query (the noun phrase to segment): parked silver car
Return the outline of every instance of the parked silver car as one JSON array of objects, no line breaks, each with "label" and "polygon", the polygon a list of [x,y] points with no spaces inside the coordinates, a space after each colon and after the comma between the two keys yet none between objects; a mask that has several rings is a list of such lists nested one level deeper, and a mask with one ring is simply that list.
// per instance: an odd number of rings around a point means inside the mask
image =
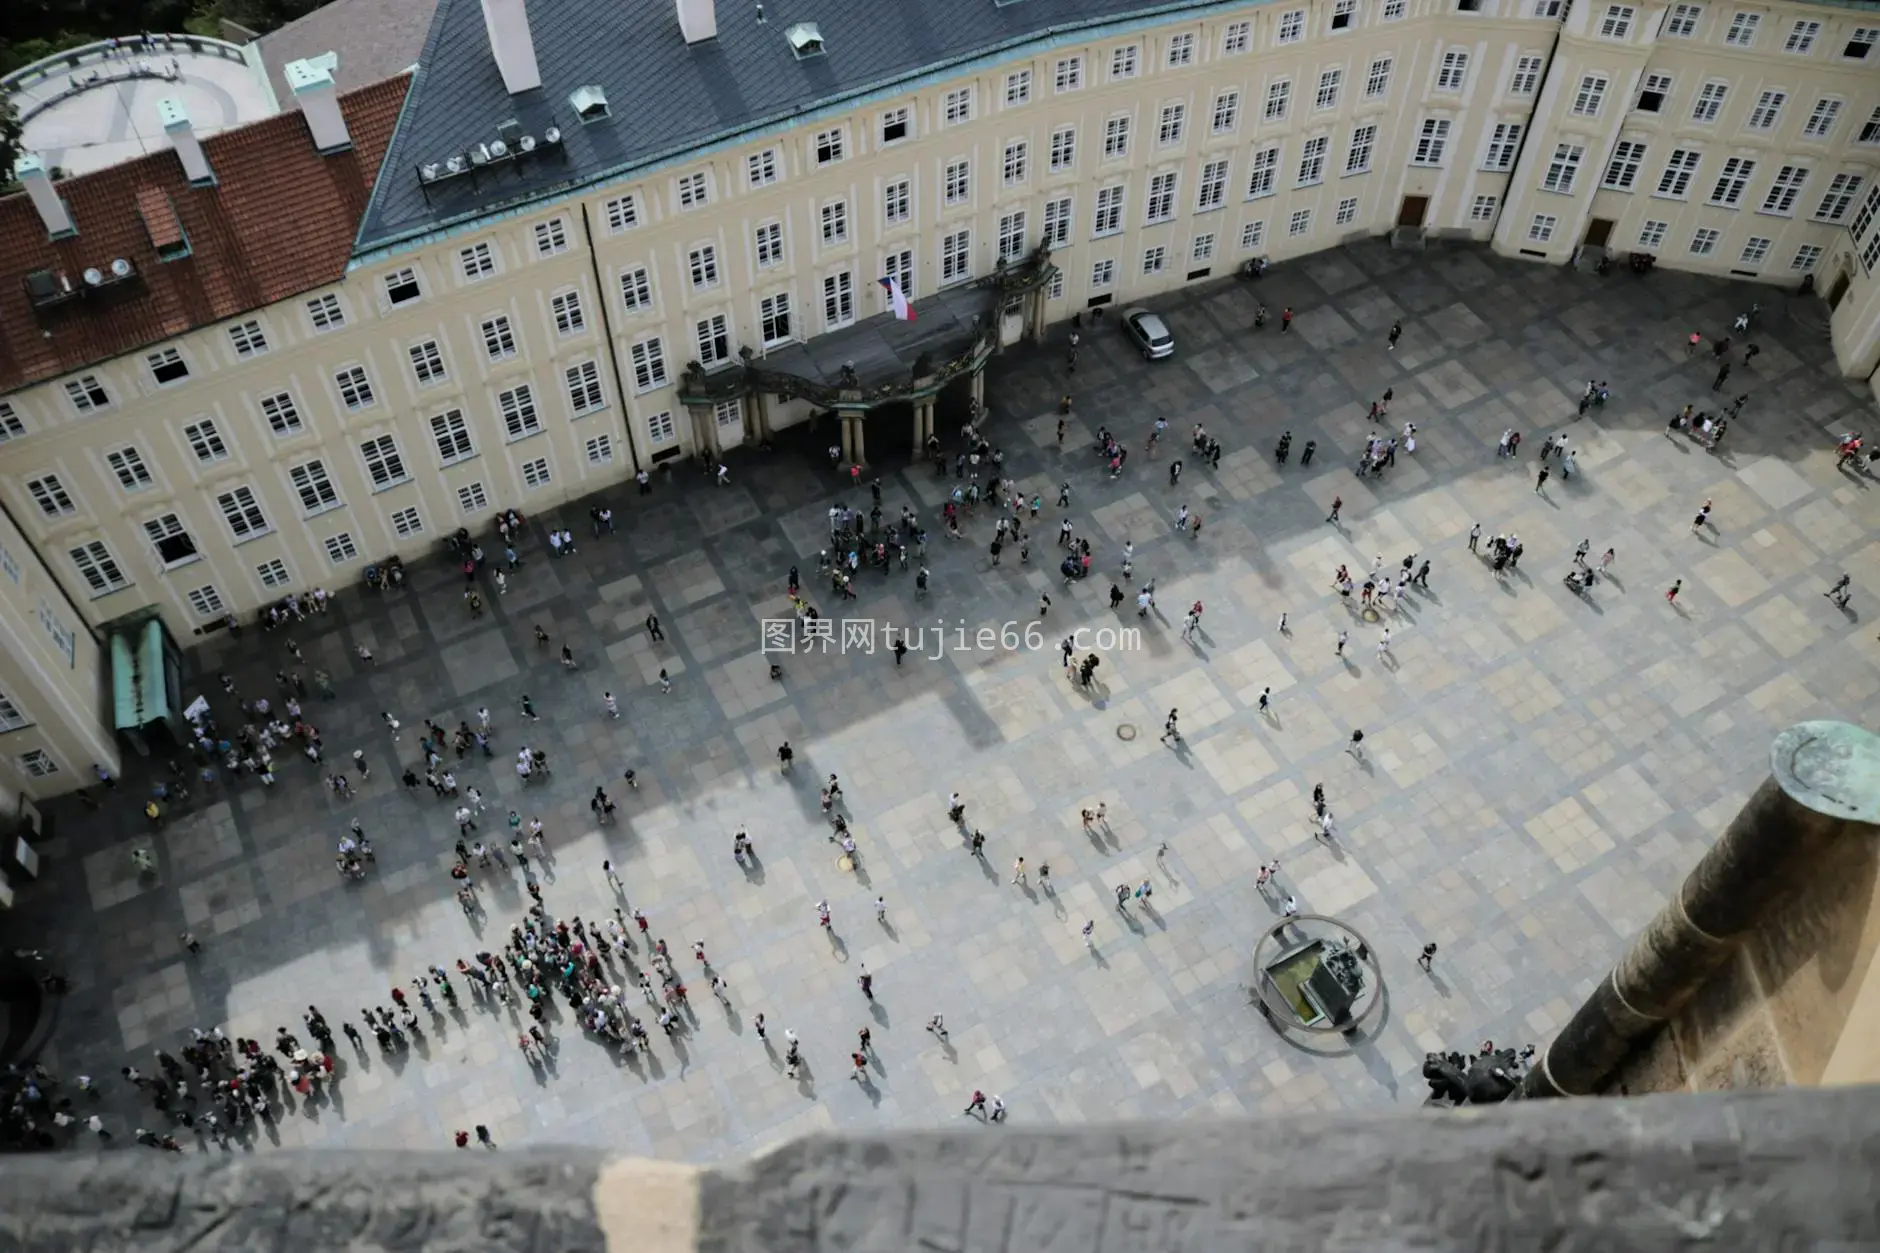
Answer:
[{"label": "parked silver car", "polygon": [[1133,308],[1126,311],[1123,318],[1124,329],[1136,344],[1145,360],[1155,360],[1174,356],[1175,348],[1172,333],[1159,315],[1141,308]]}]

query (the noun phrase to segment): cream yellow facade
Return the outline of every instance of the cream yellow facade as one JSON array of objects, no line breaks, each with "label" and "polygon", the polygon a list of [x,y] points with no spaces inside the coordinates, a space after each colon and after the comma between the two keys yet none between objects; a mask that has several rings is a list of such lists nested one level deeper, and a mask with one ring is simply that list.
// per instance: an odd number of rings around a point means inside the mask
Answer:
[{"label": "cream yellow facade", "polygon": [[[1143,302],[1261,255],[1280,261],[1419,220],[1424,232],[1493,241],[1500,251],[1565,261],[1595,219],[1611,220],[1610,248],[1654,250],[1665,265],[1798,283],[1800,249],[1862,282],[1835,314],[1845,367],[1869,373],[1880,346],[1880,302],[1849,232],[1880,167],[1880,47],[1857,60],[1847,50],[1880,12],[1810,5],[1583,6],[1562,21],[1557,1],[1316,0],[1304,5],[1233,6],[1083,42],[1039,44],[731,146],[355,262],[345,281],[1,398],[0,496],[93,625],[154,605],[180,640],[295,590],[352,583],[370,560],[423,554],[459,525],[480,529],[504,506],[536,514],[672,457],[738,443],[756,431],[740,404],[691,415],[676,394],[688,361],[716,367],[838,329],[887,307],[878,277],[894,274],[917,301],[1051,238],[1059,274],[1047,307],[1056,320],[1101,301]],[[1702,152],[1687,189],[1674,198],[1653,195],[1666,163],[1681,145]],[[1621,141],[1646,146],[1630,190],[1601,188]],[[1732,204],[1712,194],[1730,158],[1756,163]],[[1817,209],[1840,177],[1861,180],[1841,217]],[[1765,212],[1775,179],[1805,166],[1792,204]],[[1694,100],[1713,81],[1725,85],[1716,119],[1693,121]],[[1581,150],[1570,185],[1552,170],[1561,143]],[[1729,42],[1738,12],[1760,15],[1754,43]],[[1797,22],[1820,23],[1807,52],[1784,48]],[[1787,92],[1767,126],[1749,121],[1767,91]],[[771,401],[770,425],[800,421],[807,407]],[[1638,105],[1657,74],[1671,78],[1655,112]],[[1809,121],[1826,98],[1841,102],[1822,134]],[[1696,7],[1691,33],[1666,36],[1666,23]],[[1688,244],[1699,230],[1718,232],[1711,250],[1694,256]],[[1596,103],[1580,98],[1589,74],[1606,83]],[[1647,222],[1665,223],[1654,248],[1639,243]],[[1750,237],[1768,240],[1755,264],[1742,261]],[[1533,238],[1536,214],[1555,219],[1546,239]]]}]

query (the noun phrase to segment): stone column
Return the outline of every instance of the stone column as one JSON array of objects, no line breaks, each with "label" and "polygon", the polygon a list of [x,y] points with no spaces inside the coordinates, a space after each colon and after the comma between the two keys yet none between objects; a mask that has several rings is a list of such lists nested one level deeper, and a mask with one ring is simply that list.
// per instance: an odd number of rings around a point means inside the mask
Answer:
[{"label": "stone column", "polygon": [[845,412],[841,414],[842,426],[842,446],[845,463],[867,465],[866,461],[862,414]]},{"label": "stone column", "polygon": [[1786,907],[1797,884],[1806,880],[1837,841],[1875,839],[1880,825],[1880,736],[1845,723],[1818,721],[1799,724],[1778,736],[1771,749],[1772,771],[1669,901],[1548,1047],[1519,1090],[1520,1097],[1580,1096],[1601,1093],[1633,1048],[1662,1028],[1743,944],[1750,933]]},{"label": "stone column", "polygon": [[752,430],[750,436],[760,443],[769,443],[772,433],[769,422],[767,394],[760,390],[752,393],[747,409],[747,420]]},{"label": "stone column", "polygon": [[686,409],[692,421],[694,437],[694,446],[696,451],[709,451],[715,458],[720,452],[717,436],[715,416],[709,406],[686,405]]},{"label": "stone column", "polygon": [[983,367],[972,371],[971,386],[972,400],[983,408],[984,404],[984,378]]}]

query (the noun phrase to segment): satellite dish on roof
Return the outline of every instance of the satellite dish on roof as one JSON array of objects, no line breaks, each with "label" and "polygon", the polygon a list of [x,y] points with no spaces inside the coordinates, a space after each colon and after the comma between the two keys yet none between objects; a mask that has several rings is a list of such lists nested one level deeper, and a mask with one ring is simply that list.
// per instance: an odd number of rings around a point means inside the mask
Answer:
[{"label": "satellite dish on roof", "polygon": [[434,181],[440,176],[441,168],[437,162],[424,163],[420,168],[420,177],[425,181]]},{"label": "satellite dish on roof", "polygon": [[450,174],[458,174],[463,172],[466,165],[465,158],[460,155],[449,157],[446,163],[446,168]]},{"label": "satellite dish on roof", "polygon": [[544,139],[546,143],[553,144],[558,143],[561,139],[561,132],[559,128],[555,126],[549,126],[544,133]]},{"label": "satellite dish on roof", "polygon": [[518,143],[520,150],[524,153],[532,152],[536,146],[537,142],[533,135],[525,134],[519,137]]},{"label": "satellite dish on roof", "polygon": [[100,270],[94,267],[85,269],[82,276],[85,283],[90,286],[99,286],[103,281],[103,276]]},{"label": "satellite dish on roof", "polygon": [[119,278],[128,277],[132,271],[131,263],[126,258],[117,258],[112,261],[110,267],[113,274]]},{"label": "satellite dish on roof", "polygon": [[488,149],[490,156],[494,158],[500,158],[508,155],[508,146],[501,138],[489,143]]}]

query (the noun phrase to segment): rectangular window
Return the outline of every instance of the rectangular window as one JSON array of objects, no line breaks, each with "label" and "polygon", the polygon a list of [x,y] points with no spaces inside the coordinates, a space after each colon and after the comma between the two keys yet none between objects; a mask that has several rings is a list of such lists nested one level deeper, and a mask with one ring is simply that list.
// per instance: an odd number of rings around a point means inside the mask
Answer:
[{"label": "rectangular window", "polygon": [[1477,222],[1485,222],[1493,220],[1498,203],[1498,197],[1491,195],[1478,195],[1473,198],[1470,211],[1470,220]]},{"label": "rectangular window", "polygon": [[1296,42],[1302,38],[1305,19],[1305,10],[1292,10],[1282,14],[1279,20],[1276,41],[1281,44]]},{"label": "rectangular window", "polygon": [[1024,69],[1006,75],[1004,100],[1007,107],[1016,107],[1029,102],[1032,90],[1032,70]]},{"label": "rectangular window", "polygon": [[526,487],[532,491],[548,485],[551,481],[549,462],[545,456],[525,462],[521,467],[522,475]]},{"label": "rectangular window", "polygon": [[[336,507],[341,503],[322,462],[314,460],[290,468],[289,476],[306,513],[312,514]],[[222,507],[238,539],[242,537],[225,496]]]},{"label": "rectangular window", "polygon": [[1737,12],[1733,17],[1725,36],[1725,43],[1732,46],[1745,47],[1753,46],[1761,19],[1760,15],[1746,12]]},{"label": "rectangular window", "polygon": [[1823,247],[1816,245],[1802,245],[1797,251],[1790,267],[1792,272],[1801,273],[1811,272],[1817,264],[1823,252]]},{"label": "rectangular window", "polygon": [[482,511],[490,506],[484,486],[480,481],[457,488],[457,495],[461,512],[467,515]]},{"label": "rectangular window", "polygon": [[1759,267],[1766,259],[1772,243],[1769,238],[1752,236],[1746,242],[1739,259],[1741,266]]},{"label": "rectangular window", "polygon": [[962,281],[972,276],[971,254],[971,230],[962,230],[942,237],[941,246],[941,283],[945,284]]},{"label": "rectangular window", "polygon": [[1068,245],[1072,236],[1073,200],[1069,195],[1045,202],[1044,211],[1044,230],[1047,241],[1055,248]]},{"label": "rectangular window", "polygon": [[1352,175],[1370,172],[1377,129],[1376,124],[1365,124],[1353,128],[1348,150],[1345,174]]},{"label": "rectangular window", "polygon": [[706,244],[690,250],[688,254],[688,262],[691,285],[697,290],[716,286],[719,278],[719,273],[714,245]]},{"label": "rectangular window", "polygon": [[881,142],[884,146],[906,139],[910,133],[909,124],[910,113],[908,107],[898,107],[884,112],[881,116]]},{"label": "rectangular window", "polygon": [[899,284],[906,299],[912,302],[916,296],[914,253],[911,249],[903,249],[897,252],[890,252],[884,258],[884,276],[891,277]]},{"label": "rectangular window", "polygon": [[1139,65],[1139,48],[1133,44],[1115,48],[1112,53],[1110,75],[1111,79],[1124,79],[1136,77]]},{"label": "rectangular window", "polygon": [[1153,175],[1149,182],[1145,208],[1145,224],[1154,224],[1173,219],[1178,176],[1174,171]]},{"label": "rectangular window", "polygon": [[182,381],[189,376],[189,367],[182,357],[179,350],[173,347],[167,347],[147,355],[146,362],[156,383],[160,385],[168,385]]},{"label": "rectangular window", "polygon": [[1550,242],[1557,226],[1558,220],[1554,215],[1536,214],[1531,222],[1527,238],[1529,242],[1540,243]]},{"label": "rectangular window", "polygon": [[291,581],[291,576],[284,562],[277,558],[262,563],[256,567],[256,573],[263,587],[272,589],[287,586]]},{"label": "rectangular window", "polygon": [[1865,60],[1876,44],[1880,44],[1880,28],[1855,28],[1849,36],[1848,41],[1844,46],[1843,56],[1850,59]]},{"label": "rectangular window", "polygon": [[124,490],[135,491],[149,486],[153,483],[153,479],[138,450],[130,445],[105,454],[105,461],[114,473]]},{"label": "rectangular window", "polygon": [[1825,97],[1817,101],[1802,131],[1803,138],[1824,139],[1831,133],[1842,107],[1842,100],[1835,98]]},{"label": "rectangular window", "polygon": [[1356,219],[1359,203],[1356,197],[1341,199],[1338,203],[1335,216],[1335,224],[1341,226],[1349,224]]},{"label": "rectangular window", "polygon": [[1639,141],[1621,141],[1616,144],[1602,181],[1602,186],[1611,190],[1632,191],[1646,154],[1646,144]]},{"label": "rectangular window", "polygon": [[1242,20],[1229,23],[1223,28],[1222,39],[1222,55],[1234,55],[1246,52],[1250,45],[1250,22]]},{"label": "rectangular window", "polygon": [[585,453],[588,464],[596,466],[610,464],[614,461],[614,449],[612,437],[606,433],[589,438],[585,443]]},{"label": "rectangular window", "polygon": [[838,127],[816,133],[812,145],[817,165],[828,165],[843,160],[845,155],[845,135],[843,129]]},{"label": "rectangular window", "polygon": [[342,533],[325,539],[324,547],[330,563],[337,566],[358,558],[358,551],[355,542],[349,533]]},{"label": "rectangular window", "polygon": [[826,330],[848,325],[854,320],[855,312],[852,274],[846,271],[824,277],[823,284],[824,316]]},{"label": "rectangular window", "polygon": [[701,171],[679,177],[677,181],[678,202],[681,209],[688,209],[703,206],[709,202],[709,185],[706,173]]},{"label": "rectangular window", "polygon": [[1688,3],[1679,3],[1674,5],[1664,25],[1663,32],[1666,36],[1681,38],[1689,38],[1693,36],[1703,12],[1702,6]]},{"label": "rectangular window", "polygon": [[887,184],[884,189],[884,221],[891,224],[908,221],[911,216],[911,203],[910,180],[902,179]]},{"label": "rectangular window", "polygon": [[1145,250],[1143,258],[1142,271],[1145,276],[1161,273],[1166,269],[1167,257],[1167,249],[1162,246],[1154,246]]},{"label": "rectangular window", "polygon": [[71,515],[77,512],[76,506],[57,476],[53,474],[47,474],[27,481],[25,487],[46,518],[57,518]]},{"label": "rectangular window", "polygon": [[568,250],[569,243],[565,218],[558,217],[534,224],[533,231],[535,250],[538,257],[547,257],[557,255]]},{"label": "rectangular window", "polygon": [[18,760],[19,766],[29,777],[42,778],[58,773],[57,762],[44,749],[32,749],[19,755]]},{"label": "rectangular window", "polygon": [[[265,533],[271,529],[251,488],[244,485],[219,494],[216,500],[234,539],[239,542]],[[324,482],[324,469],[320,474]],[[332,491],[329,483],[326,490]]]},{"label": "rectangular window", "polygon": [[1023,256],[1026,250],[1026,215],[1022,210],[1001,216],[998,227],[998,257],[1008,262]]},{"label": "rectangular window", "polygon": [[759,306],[761,335],[765,345],[769,346],[786,342],[792,338],[791,307],[791,296],[786,291],[762,299]]},{"label": "rectangular window", "polygon": [[270,346],[261,324],[253,319],[228,327],[228,334],[238,358],[246,359],[268,352]]},{"label": "rectangular window", "polygon": [[0,733],[10,732],[31,725],[31,720],[21,712],[11,699],[0,693]]},{"label": "rectangular window", "polygon": [[1451,123],[1448,119],[1430,118],[1422,122],[1412,160],[1413,165],[1441,165],[1450,131]]},{"label": "rectangular window", "polygon": [[945,123],[950,126],[972,120],[974,97],[973,86],[970,85],[945,93],[943,100],[943,113]]},{"label": "rectangular window", "polygon": [[1288,227],[1288,234],[1292,237],[1302,236],[1308,234],[1311,228],[1312,210],[1300,210],[1292,213]]},{"label": "rectangular window", "polygon": [[1600,112],[1608,85],[1607,77],[1600,74],[1586,74],[1581,78],[1571,111],[1574,116],[1596,117]]},{"label": "rectangular window", "polygon": [[1099,290],[1110,286],[1114,283],[1115,269],[1115,262],[1111,260],[1100,260],[1093,263],[1090,287],[1094,290]]},{"label": "rectangular window", "polygon": [[402,267],[383,276],[383,284],[387,302],[392,308],[418,301],[422,294],[415,270],[410,267]]},{"label": "rectangular window", "polygon": [[1180,142],[1185,130],[1185,105],[1181,103],[1170,103],[1162,106],[1158,124],[1158,143],[1164,146],[1172,145]]},{"label": "rectangular window", "polygon": [[1335,0],[1330,26],[1333,31],[1347,29],[1353,25],[1356,5],[1356,0]]},{"label": "rectangular window", "polygon": [[1248,199],[1272,195],[1276,189],[1276,177],[1281,155],[1281,145],[1275,144],[1257,151],[1253,154],[1247,194]]},{"label": "rectangular window", "polygon": [[423,525],[419,510],[415,507],[407,507],[394,511],[390,516],[390,521],[395,534],[403,539],[422,533]]},{"label": "rectangular window", "polygon": [[1629,36],[1630,29],[1635,17],[1635,10],[1630,6],[1608,5],[1599,25],[1599,36],[1603,38],[1622,40]]},{"label": "rectangular window", "polygon": [[1794,165],[1784,165],[1779,170],[1761,205],[1760,212],[1786,216],[1791,214],[1809,175],[1809,170],[1805,167]]},{"label": "rectangular window", "polygon": [[1264,220],[1247,223],[1243,226],[1240,241],[1240,248],[1244,251],[1255,249],[1264,244]]},{"label": "rectangular window", "polygon": [[577,333],[585,329],[585,317],[578,291],[566,291],[551,298],[551,313],[557,333],[562,336]]},{"label": "rectangular window", "polygon": [[1393,65],[1393,58],[1387,56],[1374,59],[1368,66],[1364,95],[1366,99],[1381,99],[1387,94]]},{"label": "rectangular window", "polygon": [[480,328],[487,358],[493,362],[515,356],[517,352],[516,342],[508,316],[499,314],[483,321]]},{"label": "rectangular window", "polygon": [[[37,615],[41,625],[51,639],[55,650],[65,657],[69,665],[76,666],[76,634],[62,622],[50,601],[42,597],[38,600]],[[34,755],[28,754],[20,759],[25,762]],[[57,767],[51,767],[43,772],[48,774]],[[46,756],[38,750],[34,750],[41,758]],[[50,758],[44,758],[49,763]]]},{"label": "rectangular window", "polygon": [[697,346],[699,363],[708,369],[730,361],[730,350],[728,334],[728,320],[724,314],[715,314],[699,320],[695,325],[695,341]]},{"label": "rectangular window", "polygon": [[1584,146],[1572,143],[1558,143],[1542,180],[1542,190],[1570,195],[1577,180],[1578,170],[1584,155]]},{"label": "rectangular window", "polygon": [[1076,147],[1076,131],[1074,127],[1064,126],[1052,132],[1050,144],[1050,168],[1053,173],[1072,169],[1075,163]]},{"label": "rectangular window", "polygon": [[1869,118],[1863,126],[1856,141],[1861,144],[1880,144],[1880,106],[1876,106]]},{"label": "rectangular window", "polygon": [[461,411],[454,409],[431,417],[430,426],[441,464],[448,465],[474,456],[476,452],[466,419]]},{"label": "rectangular window", "polygon": [[394,437],[388,434],[363,441],[360,447],[363,461],[375,489],[382,489],[404,482],[409,479]]},{"label": "rectangular window", "polygon": [[216,588],[212,585],[205,585],[187,592],[187,598],[197,616],[206,619],[220,616],[224,611],[224,605]]},{"label": "rectangular window", "polygon": [[1452,93],[1460,92],[1465,80],[1469,63],[1469,54],[1465,51],[1451,49],[1444,53],[1438,72],[1435,84],[1435,91]]},{"label": "rectangular window", "polygon": [[1492,171],[1506,171],[1511,169],[1524,128],[1521,123],[1496,123],[1493,128],[1484,156],[1482,169]]},{"label": "rectangular window", "polygon": [[1216,237],[1212,232],[1195,235],[1191,249],[1191,261],[1198,263],[1204,263],[1209,261],[1214,257]]},{"label": "rectangular window", "polygon": [[1325,136],[1318,136],[1305,139],[1301,152],[1301,157],[1296,186],[1309,186],[1322,181],[1325,157],[1329,144],[1329,138]]},{"label": "rectangular window", "polygon": [[428,340],[409,347],[408,353],[416,380],[420,387],[432,385],[445,379],[446,371],[439,346],[435,340]]},{"label": "rectangular window", "polygon": [[1342,83],[1342,69],[1335,67],[1321,72],[1315,97],[1315,108],[1319,110],[1328,110],[1336,107]]},{"label": "rectangular window", "polygon": [[496,268],[494,251],[488,242],[481,242],[459,250],[460,269],[463,277],[466,281],[477,281],[494,273]]},{"label": "rectangular window", "polygon": [[1787,92],[1780,90],[1766,90],[1761,93],[1746,122],[1747,128],[1757,130],[1768,130],[1773,129],[1779,118],[1781,110],[1786,101]]},{"label": "rectangular window", "polygon": [[636,343],[631,347],[630,356],[634,374],[636,391],[642,393],[665,385],[667,380],[666,367],[662,342],[657,336]]},{"label": "rectangular window", "polygon": [[670,412],[658,412],[647,417],[647,423],[650,445],[657,446],[674,442],[677,438],[677,430],[675,420]]},{"label": "rectangular window", "polygon": [[1191,33],[1178,33],[1171,37],[1167,46],[1166,63],[1168,67],[1173,68],[1188,66],[1194,64],[1195,36]]},{"label": "rectangular window", "polygon": [[183,433],[192,451],[199,462],[206,464],[228,459],[230,453],[213,420],[205,419],[184,426]]},{"label": "rectangular window", "polygon": [[1814,20],[1801,19],[1794,22],[1784,44],[1783,52],[1799,55],[1806,55],[1810,53],[1822,29],[1822,22]]},{"label": "rectangular window", "polygon": [[1099,189],[1096,194],[1093,227],[1093,237],[1100,237],[1120,231],[1125,198],[1125,188],[1120,185]]},{"label": "rectangular window", "polygon": [[1842,173],[1833,176],[1829,189],[1818,206],[1814,216],[1818,220],[1837,224],[1844,218],[1854,198],[1858,193],[1863,183],[1862,175]]},{"label": "rectangular window", "polygon": [[260,414],[275,437],[286,437],[300,433],[304,426],[291,393],[283,392],[270,396],[263,397],[259,402]]},{"label": "rectangular window", "polygon": [[498,406],[508,438],[513,441],[539,433],[543,429],[541,423],[530,385],[525,383],[499,393],[497,397]]},{"label": "rectangular window", "polygon": [[1224,207],[1229,167],[1229,160],[1221,159],[1209,162],[1202,167],[1198,181],[1196,213],[1208,212]]},{"label": "rectangular window", "polygon": [[1639,238],[1639,246],[1643,249],[1656,249],[1662,244],[1668,229],[1668,222],[1653,220],[1648,220],[1642,226]]},{"label": "rectangular window", "polygon": [[0,400],[0,443],[23,437],[27,432],[27,428],[16,412],[11,402]]},{"label": "rectangular window", "polygon": [[375,395],[365,369],[357,365],[343,368],[335,374],[334,379],[342,403],[347,409],[356,411],[372,406],[375,402]]},{"label": "rectangular window", "polygon": [[1005,185],[1010,186],[1022,183],[1026,180],[1028,173],[1028,145],[1023,141],[1016,141],[1006,145],[1003,152],[1002,169],[1002,177]]},{"label": "rectangular window", "polygon": [[780,177],[778,157],[775,149],[767,149],[747,156],[747,184],[749,188],[755,189],[777,182]]},{"label": "rectangular window", "polygon": [[971,188],[970,167],[968,160],[963,159],[946,164],[943,174],[943,200],[946,205],[955,205],[967,201],[970,197]]},{"label": "rectangular window", "polygon": [[1694,150],[1676,149],[1672,154],[1661,176],[1654,195],[1678,199],[1684,198],[1701,162],[1701,154]]},{"label": "rectangular window", "polygon": [[1106,158],[1114,158],[1126,156],[1128,151],[1130,122],[1128,117],[1116,117],[1108,120],[1105,126],[1104,154]]},{"label": "rectangular window", "polygon": [[1233,131],[1237,125],[1239,98],[1239,91],[1226,91],[1216,97],[1213,104],[1211,126],[1212,134],[1224,134]]},{"label": "rectangular window", "polygon": [[848,238],[847,207],[845,201],[838,200],[822,206],[820,210],[821,241],[826,245],[845,243]]},{"label": "rectangular window", "polygon": [[1082,59],[1079,55],[1057,60],[1054,67],[1054,87],[1057,92],[1065,92],[1079,90],[1083,86],[1082,68]]},{"label": "rectangular window", "polygon": [[344,326],[345,320],[343,309],[336,295],[329,293],[306,301],[306,308],[311,326],[317,332],[323,332]]},{"label": "rectangular window", "polygon": [[603,209],[609,233],[616,234],[640,225],[640,216],[636,196],[629,194],[606,201]]},{"label": "rectangular window", "polygon": [[754,233],[755,252],[757,263],[761,268],[769,268],[780,264],[783,259],[783,238],[780,224],[772,222],[758,226]]},{"label": "rectangular window", "polygon": [[1270,84],[1268,88],[1263,115],[1265,121],[1285,120],[1289,110],[1291,84],[1289,79],[1281,79]]},{"label": "rectangular window", "polygon": [[1710,204],[1728,207],[1736,207],[1757,164],[1753,159],[1733,157],[1727,159],[1713,189]]},{"label": "rectangular window", "polygon": [[1655,114],[1660,111],[1671,90],[1673,80],[1669,74],[1653,73],[1645,77],[1637,102],[1637,107],[1640,111]]},{"label": "rectangular window", "polygon": [[586,361],[567,368],[564,373],[565,387],[572,413],[578,416],[604,408],[605,400],[597,364],[593,361]]},{"label": "rectangular window", "polygon": [[1729,89],[1726,84],[1712,81],[1703,84],[1693,104],[1692,121],[1700,123],[1709,123],[1715,121],[1719,114]]},{"label": "rectangular window", "polygon": [[1709,228],[1701,228],[1694,233],[1690,246],[1690,253],[1695,256],[1707,256],[1713,253],[1719,237],[1719,231]]},{"label": "rectangular window", "polygon": [[[620,284],[624,308],[630,313],[652,308],[653,298],[649,272],[642,266],[623,271],[620,276]],[[488,343],[488,323],[485,327],[485,338]]]},{"label": "rectangular window", "polygon": [[1543,65],[1543,57],[1536,54],[1527,54],[1519,57],[1510,81],[1509,94],[1517,96],[1532,95],[1535,91]]},{"label": "rectangular window", "polygon": [[130,584],[103,541],[91,541],[69,550],[71,558],[94,596],[107,594],[126,587]]}]

